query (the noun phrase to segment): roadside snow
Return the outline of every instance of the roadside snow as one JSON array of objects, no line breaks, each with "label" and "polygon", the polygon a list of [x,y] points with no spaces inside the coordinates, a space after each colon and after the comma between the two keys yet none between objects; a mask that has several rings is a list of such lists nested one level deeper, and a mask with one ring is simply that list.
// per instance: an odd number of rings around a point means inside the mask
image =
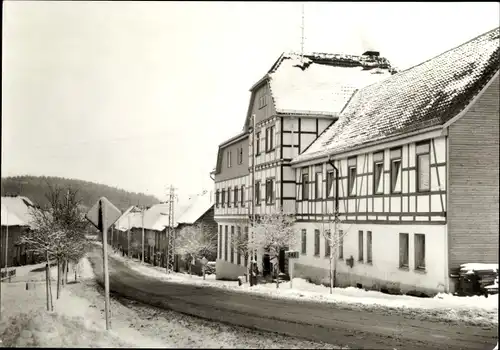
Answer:
[{"label": "roadside snow", "polygon": [[490,310],[498,310],[498,298],[480,296],[460,297],[449,294],[441,293],[432,298],[421,298],[404,295],[390,295],[375,291],[369,291],[352,287],[333,289],[333,295],[329,291],[329,287],[313,284],[301,278],[293,278],[293,290],[290,286],[290,282],[281,282],[278,290],[274,283],[262,284],[252,287],[246,283],[239,287],[237,282],[216,280],[214,275],[207,275],[205,282],[201,276],[191,276],[187,274],[175,273],[167,274],[164,268],[152,266],[148,264],[142,264],[136,260],[131,260],[113,252],[112,257],[123,262],[132,269],[144,275],[163,280],[191,284],[199,284],[225,288],[259,294],[264,294],[275,297],[307,299],[322,302],[360,303],[366,305],[379,305],[397,308],[401,307],[430,309],[443,308],[474,308]]}]

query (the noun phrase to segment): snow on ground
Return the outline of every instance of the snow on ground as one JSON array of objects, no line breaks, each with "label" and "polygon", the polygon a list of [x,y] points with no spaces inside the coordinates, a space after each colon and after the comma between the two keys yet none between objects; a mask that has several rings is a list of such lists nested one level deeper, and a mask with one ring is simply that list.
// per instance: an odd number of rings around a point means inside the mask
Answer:
[{"label": "snow on ground", "polygon": [[[17,282],[34,281],[45,280],[45,268],[46,264],[44,261],[43,263],[14,267],[8,267],[8,270],[15,269],[17,274],[11,278],[11,282]],[[57,268],[52,261],[51,264],[51,270],[50,268],[51,279],[55,281],[57,273]]]},{"label": "snow on ground", "polygon": [[152,266],[146,263],[142,264],[137,259],[129,259],[112,251],[111,256],[123,262],[132,269],[144,275],[161,280],[174,282],[208,286],[232,290],[236,292],[240,292],[264,295],[273,298],[282,298],[300,301],[309,301],[329,303],[335,303],[345,307],[369,309],[376,309],[388,312],[404,312],[409,315],[427,319],[437,318],[448,321],[463,321],[475,324],[498,325],[498,299],[495,295],[488,298],[481,296],[460,297],[449,294],[441,293],[432,298],[421,298],[404,295],[390,295],[375,291],[368,291],[352,287],[344,288],[334,288],[331,295],[328,287],[312,284],[303,279],[297,278],[293,279],[293,288],[290,287],[290,282],[282,282],[277,290],[275,283],[260,284],[251,288],[247,282],[239,287],[237,282],[215,280],[215,275],[208,275],[206,281],[199,276],[189,276],[188,274],[176,273],[167,274],[164,268]]},{"label": "snow on ground", "polygon": [[[28,271],[32,282],[28,291],[25,283],[2,283],[2,321],[0,321],[0,338],[2,342],[1,346],[10,347],[14,346],[59,347],[163,347],[163,345],[143,336],[138,332],[118,322],[110,333],[106,331],[103,312],[85,298],[75,295],[74,291],[79,289],[84,284],[78,283],[67,284],[62,290],[60,298],[56,300],[56,291],[55,284],[51,285],[54,303],[54,311],[46,311],[46,295],[45,284],[42,280],[44,275],[42,270],[37,277],[32,271]],[[88,260],[84,259],[80,264],[83,278],[92,278],[93,273]],[[98,292],[94,291],[95,295],[102,299]],[[104,305],[103,301],[99,304]]]}]

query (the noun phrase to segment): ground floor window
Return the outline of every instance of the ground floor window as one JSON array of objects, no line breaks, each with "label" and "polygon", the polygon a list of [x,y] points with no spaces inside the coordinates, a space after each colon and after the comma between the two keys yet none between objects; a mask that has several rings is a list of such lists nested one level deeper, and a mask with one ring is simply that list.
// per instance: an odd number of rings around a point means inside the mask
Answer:
[{"label": "ground floor window", "polygon": [[409,260],[409,237],[408,233],[400,233],[399,236],[399,267],[402,268],[408,268]]},{"label": "ground floor window", "polygon": [[415,260],[415,269],[425,270],[426,265],[425,264],[425,235],[423,234],[415,234],[414,237]]},{"label": "ground floor window", "polygon": [[372,233],[371,231],[367,231],[367,263],[372,263]]},{"label": "ground floor window", "polygon": [[225,225],[225,229],[224,244],[224,260],[227,261],[228,261],[228,233],[229,235],[228,229],[228,225]]}]

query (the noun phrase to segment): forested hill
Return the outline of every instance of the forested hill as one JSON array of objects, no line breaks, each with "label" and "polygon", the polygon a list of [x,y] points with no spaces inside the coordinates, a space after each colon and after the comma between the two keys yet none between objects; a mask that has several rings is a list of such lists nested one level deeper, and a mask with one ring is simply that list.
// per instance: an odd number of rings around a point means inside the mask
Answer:
[{"label": "forested hill", "polygon": [[70,187],[78,190],[78,193],[82,200],[82,204],[89,208],[101,197],[103,196],[110,200],[113,204],[123,211],[131,205],[139,204],[149,206],[160,202],[156,197],[139,193],[128,192],[124,190],[97,183],[74,179],[59,178],[59,177],[17,176],[2,178],[1,195],[21,195],[27,197],[35,203],[44,207],[47,203],[46,194],[48,191],[48,183],[52,186],[57,186],[65,188]]}]

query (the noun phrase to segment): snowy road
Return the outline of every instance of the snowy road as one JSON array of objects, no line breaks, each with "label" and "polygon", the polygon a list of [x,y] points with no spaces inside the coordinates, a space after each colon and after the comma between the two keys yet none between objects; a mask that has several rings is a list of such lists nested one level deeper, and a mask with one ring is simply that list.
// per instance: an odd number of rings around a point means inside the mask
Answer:
[{"label": "snowy road", "polygon": [[[328,305],[311,302],[301,302],[271,299],[259,296],[232,292],[208,287],[204,287],[160,281],[140,274],[130,269],[120,261],[110,258],[110,289],[117,294],[156,306],[207,319],[299,337],[311,340],[358,348],[423,349],[492,349],[496,343],[497,330],[470,326],[420,321],[414,320],[401,315],[391,315],[364,311],[343,309],[333,305]],[[98,248],[89,257],[96,268],[96,277],[102,281],[102,257]]]}]

